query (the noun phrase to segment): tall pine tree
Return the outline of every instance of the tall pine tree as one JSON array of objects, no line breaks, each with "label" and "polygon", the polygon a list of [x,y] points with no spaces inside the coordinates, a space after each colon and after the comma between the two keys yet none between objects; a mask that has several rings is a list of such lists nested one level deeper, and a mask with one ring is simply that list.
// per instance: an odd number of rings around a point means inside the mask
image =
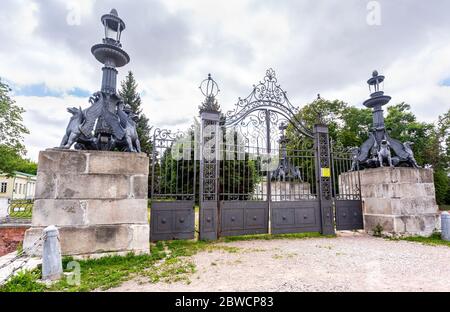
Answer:
[{"label": "tall pine tree", "polygon": [[118,94],[123,98],[126,104],[130,105],[133,112],[138,115],[137,127],[137,131],[139,138],[141,146],[141,150],[151,156],[152,149],[152,145],[150,133],[152,127],[149,126],[149,120],[142,111],[141,104],[141,99],[139,94],[137,91],[138,86],[133,74],[130,70],[127,76],[121,84],[121,89]]}]

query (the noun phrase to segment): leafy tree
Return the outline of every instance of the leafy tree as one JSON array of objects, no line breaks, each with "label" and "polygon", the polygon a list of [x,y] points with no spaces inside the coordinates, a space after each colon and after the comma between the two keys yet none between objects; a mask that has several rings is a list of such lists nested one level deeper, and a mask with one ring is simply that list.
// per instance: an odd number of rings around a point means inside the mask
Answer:
[{"label": "leafy tree", "polygon": [[[450,180],[449,176],[450,170],[450,110],[438,119],[436,124],[418,121],[416,116],[412,113],[410,105],[405,103],[400,103],[388,106],[385,116],[386,127],[391,136],[403,142],[409,141],[414,142],[413,149],[418,165],[433,167],[435,174],[436,198],[439,204],[450,203]],[[339,100],[330,101],[319,99],[302,107],[297,117],[305,122],[306,126],[311,129],[320,119],[329,126],[330,137],[334,145],[345,148],[359,146],[367,139],[372,126],[372,109],[352,107]],[[291,142],[287,147],[291,150],[300,149],[309,139],[299,135],[291,124],[286,133]]]},{"label": "leafy tree", "polygon": [[149,119],[145,115],[142,110],[141,106],[142,102],[139,94],[137,90],[138,85],[134,77],[133,73],[129,71],[125,79],[121,84],[121,89],[119,92],[119,94],[124,100],[128,105],[130,105],[133,112],[138,115],[137,127],[137,131],[139,138],[141,146],[141,150],[151,156],[152,148],[152,144],[150,136],[150,132],[152,128],[149,124]]},{"label": "leafy tree", "polygon": [[0,145],[0,172],[11,174],[15,171],[18,171],[30,174],[37,174],[37,164],[31,160],[23,158],[19,153],[12,148],[5,145]]},{"label": "leafy tree", "polygon": [[29,133],[28,129],[23,124],[22,114],[24,113],[24,109],[16,105],[16,104],[9,94],[11,90],[8,85],[4,83],[0,80],[0,144],[8,147],[19,154],[24,155],[26,150],[23,144],[23,136]]},{"label": "leafy tree", "polygon": [[28,159],[23,159],[26,152],[25,146],[23,144],[23,136],[29,133],[28,129],[23,124],[22,114],[24,113],[24,109],[16,105],[14,101],[9,94],[11,90],[8,85],[4,83],[0,79],[0,172],[11,174],[15,171],[19,171],[31,174],[36,174],[37,168],[37,164]]},{"label": "leafy tree", "polygon": [[415,155],[415,157],[419,164],[424,165],[428,163],[428,160],[425,154],[430,143],[429,137],[430,138],[435,130],[433,124],[417,121],[416,117],[410,110],[411,108],[409,104],[403,103],[389,106],[387,110],[387,115],[385,119],[386,128],[387,128],[391,136],[403,142],[409,141],[414,143],[413,148]]}]

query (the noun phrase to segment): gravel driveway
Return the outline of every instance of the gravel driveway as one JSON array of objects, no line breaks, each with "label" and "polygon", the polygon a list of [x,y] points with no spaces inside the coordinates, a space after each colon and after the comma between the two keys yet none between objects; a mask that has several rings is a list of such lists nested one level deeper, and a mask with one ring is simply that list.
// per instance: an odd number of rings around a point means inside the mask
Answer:
[{"label": "gravel driveway", "polygon": [[190,285],[184,282],[151,284],[136,280],[129,281],[110,291],[317,291],[450,291],[450,248],[445,246],[431,246],[405,241],[392,241],[360,234],[346,234],[334,238],[294,239],[278,240],[259,240],[228,243],[226,245],[242,248],[236,254],[221,250],[210,252],[201,252],[191,258],[198,269],[190,278]]}]

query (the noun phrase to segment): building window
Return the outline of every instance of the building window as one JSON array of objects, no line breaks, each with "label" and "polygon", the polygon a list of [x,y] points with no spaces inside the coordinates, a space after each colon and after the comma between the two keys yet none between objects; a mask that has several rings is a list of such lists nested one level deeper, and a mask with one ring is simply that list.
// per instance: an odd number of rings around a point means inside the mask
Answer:
[{"label": "building window", "polygon": [[18,183],[15,183],[14,193],[17,193],[18,191]]},{"label": "building window", "polygon": [[19,184],[19,192],[17,193],[22,194],[22,184]]},{"label": "building window", "polygon": [[7,182],[1,182],[0,189],[0,193],[6,193],[7,191]]}]

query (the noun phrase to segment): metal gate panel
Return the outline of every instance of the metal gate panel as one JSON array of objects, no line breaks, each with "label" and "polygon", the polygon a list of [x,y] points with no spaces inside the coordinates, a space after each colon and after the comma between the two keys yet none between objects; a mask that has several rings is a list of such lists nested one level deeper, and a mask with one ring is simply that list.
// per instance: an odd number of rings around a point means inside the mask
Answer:
[{"label": "metal gate panel", "polygon": [[184,133],[180,132],[174,133],[168,130],[162,129],[156,129],[153,136],[151,178],[150,241],[181,239],[193,239],[195,234],[195,212],[194,208],[195,202],[197,168],[198,164],[194,157],[196,146],[193,133],[189,131]]},{"label": "metal gate panel", "polygon": [[221,236],[235,236],[239,235],[262,234],[268,233],[268,216],[269,206],[267,201],[222,201],[221,204],[220,214],[221,226]]},{"label": "metal gate panel", "polygon": [[218,227],[218,207],[217,201],[202,201],[200,205],[200,230],[199,228],[200,235],[200,239],[207,240],[213,240],[217,239],[218,235],[217,231]]},{"label": "metal gate panel", "polygon": [[298,233],[305,232],[317,232],[321,230],[320,211],[320,202],[317,200],[304,200],[300,201],[276,202],[271,202],[271,230],[272,234]]},{"label": "metal gate panel", "polygon": [[356,230],[364,228],[363,220],[362,203],[360,188],[360,176],[358,164],[354,160],[352,150],[347,150],[336,148],[332,148],[332,170],[333,196],[335,211],[336,230]]},{"label": "metal gate panel", "polygon": [[182,239],[193,239],[195,233],[194,229],[195,223],[194,201],[177,201],[173,202],[152,202],[151,225],[150,230],[151,228],[150,240],[153,241],[165,240]]},{"label": "metal gate panel", "polygon": [[363,229],[363,216],[362,212],[361,201],[357,200],[335,200],[336,214],[336,226],[337,230],[348,230]]}]

